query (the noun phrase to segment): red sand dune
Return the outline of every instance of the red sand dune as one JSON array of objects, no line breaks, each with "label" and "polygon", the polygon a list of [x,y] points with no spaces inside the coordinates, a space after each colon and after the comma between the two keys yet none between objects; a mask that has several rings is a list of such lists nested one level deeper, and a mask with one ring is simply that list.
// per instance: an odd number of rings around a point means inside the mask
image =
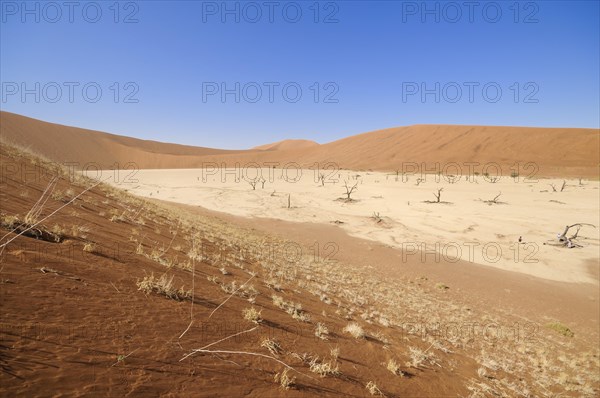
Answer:
[{"label": "red sand dune", "polygon": [[262,145],[254,147],[253,149],[272,151],[275,150],[290,150],[308,148],[313,148],[320,145],[316,142],[311,140],[297,139],[288,139],[269,144]]},{"label": "red sand dune", "polygon": [[545,128],[445,125],[418,125],[385,129],[352,136],[323,145],[304,140],[288,140],[260,146],[250,150],[223,150],[164,143],[143,140],[45,122],[2,111],[0,134],[2,139],[27,147],[53,160],[61,162],[69,161],[84,164],[92,161],[107,169],[116,162],[122,165],[132,161],[140,168],[198,168],[207,162],[225,163],[230,167],[236,163],[294,162],[307,167],[319,163],[333,162],[345,169],[388,171],[402,169],[405,162],[427,163],[422,169],[436,171],[435,163],[439,164],[438,169],[456,175],[456,168],[443,169],[450,162],[460,163],[462,173],[468,173],[467,162],[477,162],[481,166],[494,162],[503,166],[503,175],[510,173],[512,165],[519,161],[522,176],[531,172],[534,168],[524,169],[525,163],[532,162],[538,166],[537,176],[584,177],[598,178],[600,162],[600,129]]}]

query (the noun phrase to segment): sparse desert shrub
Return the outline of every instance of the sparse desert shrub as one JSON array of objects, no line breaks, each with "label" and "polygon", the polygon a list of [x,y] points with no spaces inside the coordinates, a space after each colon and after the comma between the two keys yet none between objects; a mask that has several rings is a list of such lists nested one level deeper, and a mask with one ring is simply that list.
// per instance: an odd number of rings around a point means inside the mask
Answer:
[{"label": "sparse desert shrub", "polygon": [[340,352],[340,350],[338,346],[335,347],[330,349],[330,356],[335,360],[337,360],[339,356]]},{"label": "sparse desert shrub", "polygon": [[373,381],[369,381],[366,386],[366,388],[372,396],[373,395],[377,395],[382,396],[384,395],[381,391]]},{"label": "sparse desert shrub", "polygon": [[2,214],[0,217],[0,225],[4,228],[8,229],[12,229],[13,228],[19,224],[21,224],[21,222],[17,216],[12,215]]},{"label": "sparse desert shrub", "polygon": [[426,362],[430,364],[435,364],[437,363],[435,355],[427,351],[430,349],[424,351],[418,348],[413,347],[409,347],[410,354],[411,358],[411,362],[407,363],[407,365],[416,368],[422,364]]},{"label": "sparse desert shrub", "polygon": [[574,333],[570,328],[563,324],[559,322],[553,322],[555,323],[550,323],[546,326],[549,328],[566,337],[573,337]]},{"label": "sparse desert shrub", "polygon": [[309,364],[311,372],[318,374],[323,377],[330,375],[335,376],[340,374],[339,365],[335,364],[331,361],[320,361],[318,357],[315,357],[310,360]]},{"label": "sparse desert shrub", "polygon": [[254,300],[260,293],[252,284],[248,284],[240,288],[239,292],[242,297],[246,297],[250,300]]},{"label": "sparse desert shrub", "polygon": [[301,311],[294,311],[291,315],[293,319],[294,319],[301,322],[310,322],[311,318],[309,314],[305,312]]},{"label": "sparse desert shrub", "polygon": [[390,323],[389,319],[384,316],[380,316],[378,320],[378,321],[382,326],[386,327],[390,327],[391,323]]},{"label": "sparse desert shrub", "polygon": [[67,202],[65,194],[60,190],[56,189],[56,191],[55,189],[51,195],[51,198],[57,201],[60,201]]},{"label": "sparse desert shrub", "polygon": [[136,247],[136,254],[140,255],[144,255],[144,251],[142,243],[140,241]]},{"label": "sparse desert shrub", "polygon": [[278,292],[280,292],[282,289],[281,285],[276,279],[272,278],[271,279],[265,280],[264,284],[269,288],[274,290]]},{"label": "sparse desert shrub", "polygon": [[57,224],[56,224],[52,227],[51,232],[59,236],[64,236],[65,232],[65,229],[59,225]]},{"label": "sparse desert shrub", "polygon": [[397,375],[403,376],[404,374],[400,369],[400,365],[393,359],[389,359],[386,365],[387,368],[392,374]]},{"label": "sparse desert shrub", "polygon": [[229,294],[233,294],[238,288],[236,281],[235,280],[228,284],[223,284],[221,285],[221,289],[225,292]]},{"label": "sparse desert shrub", "polygon": [[327,340],[328,339],[329,331],[326,325],[322,323],[318,322],[316,326],[315,331],[315,335],[319,338],[323,340]]},{"label": "sparse desert shrub", "polygon": [[87,234],[90,230],[91,229],[85,226],[81,226],[73,225],[71,228],[71,235],[74,237],[80,237],[84,239],[88,238],[87,237]]},{"label": "sparse desert shrub", "polygon": [[254,307],[251,307],[247,308],[242,311],[244,319],[253,323],[258,324],[262,322],[261,314],[262,310],[261,311],[257,311]]},{"label": "sparse desert shrub", "polygon": [[272,295],[272,301],[275,306],[279,308],[284,309],[285,305],[285,302],[282,296]]},{"label": "sparse desert shrub", "polygon": [[309,322],[311,318],[309,314],[302,310],[302,305],[299,303],[288,302],[284,300],[281,296],[272,295],[273,304],[277,307],[283,310],[287,313],[292,316],[293,319],[303,322]]},{"label": "sparse desert shrub", "polygon": [[326,304],[328,304],[328,305],[332,303],[331,299],[324,293],[320,293],[319,296],[320,300]]},{"label": "sparse desert shrub", "polygon": [[485,368],[483,367],[479,367],[477,371],[479,377],[483,378],[487,376],[487,372]]},{"label": "sparse desert shrub", "polygon": [[293,377],[289,376],[289,371],[290,370],[286,369],[284,371],[280,373],[276,373],[274,377],[274,381],[279,384],[282,389],[287,390],[293,387],[296,379]]},{"label": "sparse desert shrub", "polygon": [[283,351],[283,350],[280,344],[276,341],[272,339],[266,338],[261,342],[261,347],[263,347],[267,349],[273,356],[279,356]]},{"label": "sparse desert shrub", "polygon": [[343,331],[350,334],[352,336],[357,339],[363,338],[365,337],[365,333],[364,329],[357,323],[353,322],[348,324],[348,325],[344,327]]}]

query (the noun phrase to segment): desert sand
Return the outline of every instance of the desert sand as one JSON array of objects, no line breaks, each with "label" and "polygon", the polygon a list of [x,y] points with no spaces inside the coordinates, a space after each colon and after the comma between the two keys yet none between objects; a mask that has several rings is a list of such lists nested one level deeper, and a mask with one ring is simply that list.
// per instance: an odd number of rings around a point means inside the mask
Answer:
[{"label": "desert sand", "polygon": [[[0,156],[0,307],[2,311],[0,350],[0,396],[47,396],[49,391],[80,396],[199,396],[302,397],[306,396],[471,397],[596,397],[600,391],[599,271],[598,130],[499,128],[464,126],[413,126],[372,132],[326,144],[289,140],[245,151],[227,151],[152,142],[47,123],[2,112]],[[430,172],[431,160],[445,166],[455,162],[499,162],[503,177],[448,172]],[[566,224],[584,223],[574,242],[582,247],[553,246]],[[514,163],[535,162],[535,181],[525,168],[511,178]],[[256,169],[247,162],[280,162],[276,167]],[[424,171],[400,168],[429,161]],[[245,169],[221,169],[221,163],[251,166]],[[60,165],[79,161],[82,173]],[[429,153],[423,137],[440,144]],[[356,188],[346,201],[345,186]],[[258,170],[264,179],[250,185]],[[564,139],[565,131],[580,139]]]},{"label": "desert sand", "polygon": [[[505,176],[497,181],[481,176],[447,176],[420,174],[400,176],[376,172],[328,171],[324,184],[318,180],[319,171],[304,169],[257,169],[249,167],[236,169],[139,170],[115,185],[137,195],[192,205],[245,217],[256,217],[323,224],[338,222],[339,227],[351,235],[379,242],[405,251],[404,262],[410,255],[424,262],[456,261],[461,260],[557,281],[598,284],[597,278],[590,270],[590,262],[597,261],[600,248],[600,231],[597,227],[600,211],[598,204],[599,181],[560,180]],[[584,247],[573,250],[553,246],[564,227],[576,223],[588,223],[596,226],[583,226],[578,236]],[[356,184],[357,190],[351,194],[352,202],[345,202],[346,182],[350,188]],[[253,190],[249,181],[265,178],[264,189],[260,181]],[[436,200],[435,194],[442,187],[441,203],[426,203]],[[489,203],[500,193],[497,203]],[[113,175],[111,171],[104,171],[103,175]],[[288,209],[288,194],[292,204]],[[561,193],[563,181],[567,184]],[[417,179],[425,179],[417,185]]]}]

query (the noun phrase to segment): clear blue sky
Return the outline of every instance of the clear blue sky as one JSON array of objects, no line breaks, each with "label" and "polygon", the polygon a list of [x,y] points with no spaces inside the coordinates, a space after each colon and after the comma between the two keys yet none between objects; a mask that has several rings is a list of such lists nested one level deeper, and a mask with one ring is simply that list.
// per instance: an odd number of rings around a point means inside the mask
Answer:
[{"label": "clear blue sky", "polygon": [[[51,4],[40,2],[2,2],[1,51],[2,109],[44,120],[142,138],[202,146],[228,148],[245,148],[286,138],[307,138],[323,143],[354,134],[389,127],[416,124],[472,124],[599,128],[600,13],[598,1],[570,1],[496,2],[478,1],[472,10],[462,2],[428,2],[423,10],[421,2],[348,1],[328,2],[276,2],[272,9],[266,2],[228,2],[229,15],[221,2],[169,2],[153,1],[131,2],[76,2],[72,10],[61,1]],[[232,92],[221,98],[221,83]],[[235,97],[235,83],[239,83],[239,103]],[[298,86],[303,96],[295,98]],[[422,98],[421,89],[431,90]],[[99,86],[103,96],[95,96]]]}]

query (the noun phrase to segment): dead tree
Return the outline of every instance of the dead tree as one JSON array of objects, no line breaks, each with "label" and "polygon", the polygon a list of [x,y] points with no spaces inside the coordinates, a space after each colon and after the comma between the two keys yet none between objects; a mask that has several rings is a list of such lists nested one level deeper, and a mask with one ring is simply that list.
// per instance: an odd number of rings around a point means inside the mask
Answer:
[{"label": "dead tree", "polygon": [[377,222],[378,223],[382,222],[383,220],[380,216],[379,212],[373,212],[373,214],[371,218]]},{"label": "dead tree", "polygon": [[264,178],[261,178],[260,180],[262,188],[263,189],[264,189],[266,181]]},{"label": "dead tree", "polygon": [[346,193],[345,193],[347,197],[346,199],[347,201],[351,201],[352,200],[351,197],[350,197],[353,192],[359,188],[357,188],[358,182],[357,182],[351,187],[349,187],[347,181],[345,181],[345,185],[344,186],[346,190]]},{"label": "dead tree", "polygon": [[322,186],[324,186],[325,182],[325,176],[326,178],[325,174],[321,173],[320,172],[318,179],[318,181],[320,181]]},{"label": "dead tree", "polygon": [[[561,185],[560,192],[564,192],[563,191],[566,186],[566,180],[563,180],[562,187]],[[554,184],[549,184],[554,192],[558,192],[558,190]]]},{"label": "dead tree", "polygon": [[441,193],[443,190],[443,188],[439,188],[436,194],[434,191],[433,195],[434,195],[436,199],[435,201],[426,200],[424,203],[443,203],[448,204],[451,202],[442,202],[441,199]]},{"label": "dead tree", "polygon": [[291,194],[288,194],[288,209],[291,208]]},{"label": "dead tree", "polygon": [[422,178],[417,178],[416,182],[416,186],[418,186],[425,180]]},{"label": "dead tree", "polygon": [[434,203],[440,203],[441,197],[441,193],[443,190],[443,188],[439,188],[436,195],[436,193],[434,193],[435,198],[436,196],[436,202]]},{"label": "dead tree", "polygon": [[247,182],[252,186],[253,191],[254,190],[256,189],[257,180],[252,180],[250,181]]},{"label": "dead tree", "polygon": [[[569,248],[583,247],[575,241],[577,238],[581,227],[585,225],[590,226],[596,228],[594,224],[580,223],[569,225],[565,226],[563,233],[557,235],[558,243],[552,245],[563,246]],[[575,227],[578,229],[571,236],[567,236],[570,229]]]}]

